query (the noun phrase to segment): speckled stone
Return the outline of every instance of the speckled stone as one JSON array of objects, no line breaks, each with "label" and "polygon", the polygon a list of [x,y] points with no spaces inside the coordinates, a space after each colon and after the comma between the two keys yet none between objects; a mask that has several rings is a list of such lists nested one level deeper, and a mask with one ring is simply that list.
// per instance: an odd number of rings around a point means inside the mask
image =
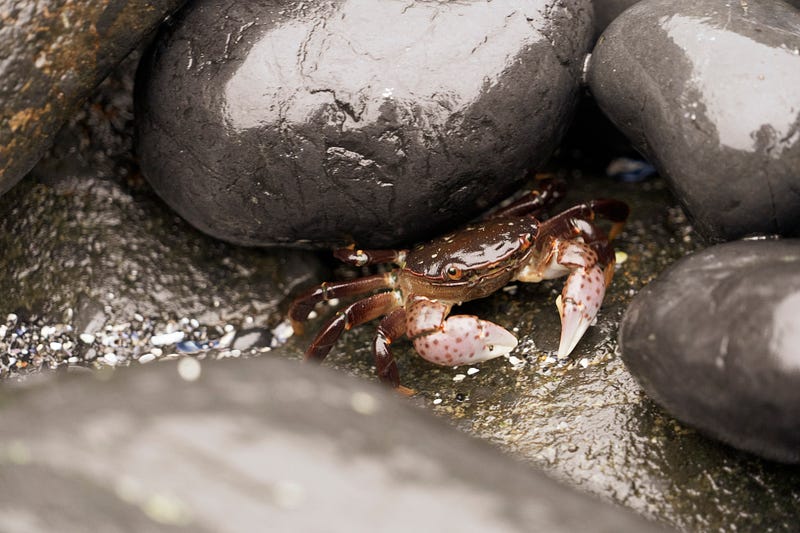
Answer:
[{"label": "speckled stone", "polygon": [[738,448],[784,462],[800,463],[800,335],[800,240],[758,241],[749,240],[716,245],[679,261],[641,291],[629,306],[621,326],[620,341],[624,362],[647,393],[675,417]]},{"label": "speckled stone", "polygon": [[28,172],[51,145],[54,137],[66,120],[76,112],[83,101],[101,80],[170,13],[182,5],[183,0],[103,0],[88,2],[77,2],[70,0],[39,0],[35,2],[11,0],[0,5],[0,195],[8,190]]},{"label": "speckled stone", "polygon": [[601,108],[665,176],[699,232],[710,241],[730,240],[750,234],[779,234],[796,237],[800,230],[800,90],[800,11],[780,1],[760,2],[724,2],[716,0],[643,0],[625,12],[608,27],[595,48],[588,76],[590,87]]},{"label": "speckled stone", "polygon": [[345,0],[324,3],[255,1],[200,0],[181,12],[144,61],[138,94],[139,153],[144,174],[164,200],[196,227],[223,240],[248,245],[344,242],[354,239],[363,246],[386,246],[412,241],[468,219],[506,196],[553,151],[568,124],[577,97],[581,63],[593,30],[589,0],[540,0],[455,3]]}]

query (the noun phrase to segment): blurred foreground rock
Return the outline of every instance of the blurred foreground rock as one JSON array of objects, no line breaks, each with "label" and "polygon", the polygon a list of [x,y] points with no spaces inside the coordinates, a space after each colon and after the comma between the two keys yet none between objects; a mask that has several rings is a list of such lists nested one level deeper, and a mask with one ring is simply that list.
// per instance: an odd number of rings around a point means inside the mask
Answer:
[{"label": "blurred foreground rock", "polygon": [[0,444],[0,529],[6,531],[85,531],[90,524],[102,531],[254,531],[265,527],[277,531],[452,531],[645,532],[656,528],[628,513],[565,488],[408,405],[408,401],[388,391],[330,370],[269,358],[255,360],[204,363],[198,379],[194,358],[132,370],[104,378],[82,376],[16,391],[5,388],[0,393],[4,429]]}]

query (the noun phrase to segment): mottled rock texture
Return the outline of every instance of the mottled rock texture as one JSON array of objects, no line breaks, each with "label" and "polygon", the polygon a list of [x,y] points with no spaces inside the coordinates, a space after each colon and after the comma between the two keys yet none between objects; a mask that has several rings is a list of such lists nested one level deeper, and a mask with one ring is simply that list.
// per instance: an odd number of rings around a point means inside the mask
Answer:
[{"label": "mottled rock texture", "polygon": [[324,3],[214,0],[200,0],[182,10],[171,27],[163,33],[142,68],[137,104],[140,139],[138,149],[144,174],[167,203],[198,228],[221,239],[244,245],[263,245],[355,241],[364,246],[385,246],[415,240],[470,218],[507,195],[550,155],[568,124],[576,100],[581,61],[593,31],[589,0],[538,0],[459,3],[347,0]]},{"label": "mottled rock texture", "polygon": [[0,6],[0,194],[4,193],[25,175],[51,145],[55,135],[66,120],[76,112],[83,101],[101,80],[170,13],[182,4],[184,0],[100,0],[88,2],[69,0],[5,0]]},{"label": "mottled rock texture", "polygon": [[702,235],[711,241],[729,240],[750,234],[779,234],[795,237],[800,231],[800,93],[800,11],[780,1],[758,2],[726,2],[714,0],[644,0],[626,11],[608,27],[594,50],[588,77],[592,92],[605,113],[658,168],[668,181]]},{"label": "mottled rock texture", "polygon": [[750,240],[717,245],[679,261],[641,291],[629,306],[621,327],[620,342],[625,363],[647,393],[677,418],[738,448],[780,461],[800,462],[800,350],[800,240],[756,241]]}]

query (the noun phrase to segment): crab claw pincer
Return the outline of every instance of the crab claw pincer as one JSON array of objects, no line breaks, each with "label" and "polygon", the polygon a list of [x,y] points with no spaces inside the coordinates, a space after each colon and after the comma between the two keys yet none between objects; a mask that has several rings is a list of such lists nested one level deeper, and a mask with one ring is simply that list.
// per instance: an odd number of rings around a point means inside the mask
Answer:
[{"label": "crab claw pincer", "polygon": [[603,271],[597,265],[587,268],[578,268],[569,275],[565,284],[561,295],[556,302],[561,320],[561,337],[557,355],[559,359],[566,358],[573,350],[595,318],[602,303],[605,292],[605,277]]},{"label": "crab claw pincer", "polygon": [[468,315],[457,315],[450,317],[443,322],[440,330],[416,338],[413,342],[416,350],[422,357],[431,362],[439,365],[454,366],[477,363],[508,354],[518,344],[515,336],[499,325]]}]

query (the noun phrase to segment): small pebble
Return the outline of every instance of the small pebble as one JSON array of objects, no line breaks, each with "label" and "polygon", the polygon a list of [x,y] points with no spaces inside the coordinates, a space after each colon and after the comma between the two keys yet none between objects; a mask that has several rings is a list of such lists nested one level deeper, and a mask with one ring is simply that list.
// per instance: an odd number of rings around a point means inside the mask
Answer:
[{"label": "small pebble", "polygon": [[478,368],[472,367],[467,370],[467,375],[471,375],[469,376],[476,374],[480,371]]},{"label": "small pebble", "polygon": [[177,343],[183,340],[185,335],[182,331],[176,331],[174,332],[161,334],[151,337],[150,342],[152,345],[157,346],[169,345]]},{"label": "small pebble", "polygon": [[109,352],[104,354],[102,358],[104,362],[108,364],[113,366],[117,364],[118,360],[118,358],[116,354],[112,352]]},{"label": "small pebble", "polygon": [[202,348],[198,344],[191,340],[186,341],[182,341],[177,343],[176,347],[177,351],[184,353],[195,353],[201,351]]},{"label": "small pebble", "polygon": [[518,366],[524,364],[524,360],[512,355],[508,357],[508,361],[514,366]]},{"label": "small pebble", "polygon": [[138,358],[138,362],[142,364],[145,364],[151,362],[156,359],[156,356],[152,353],[145,353]]},{"label": "small pebble", "polygon": [[277,325],[271,332],[273,336],[271,342],[271,346],[274,347],[279,346],[286,343],[293,334],[293,329],[289,321],[286,320]]},{"label": "small pebble", "polygon": [[459,382],[463,381],[466,377],[466,375],[461,373],[454,375],[453,378],[452,378],[454,382]]},{"label": "small pebble", "polygon": [[229,347],[236,335],[235,329],[231,325],[230,328],[232,329],[228,330],[229,325],[224,328],[226,332],[218,341],[217,347],[221,349]]}]

